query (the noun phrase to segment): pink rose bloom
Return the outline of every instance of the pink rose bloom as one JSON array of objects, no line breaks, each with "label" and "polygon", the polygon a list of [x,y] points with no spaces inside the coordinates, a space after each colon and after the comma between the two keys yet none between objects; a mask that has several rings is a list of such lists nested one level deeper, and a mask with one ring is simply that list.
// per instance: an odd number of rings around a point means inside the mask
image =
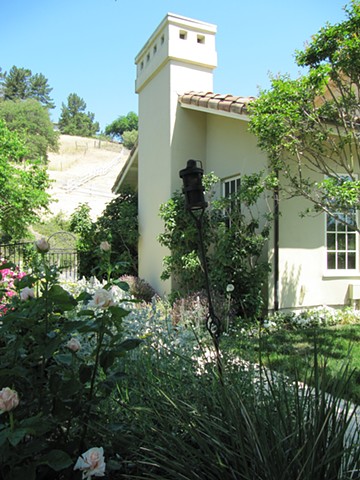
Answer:
[{"label": "pink rose bloom", "polygon": [[38,252],[41,253],[46,253],[50,250],[50,246],[49,244],[44,237],[35,242],[35,246]]},{"label": "pink rose bloom", "polygon": [[106,465],[103,453],[103,448],[93,447],[81,455],[78,459],[74,467],[74,470],[82,470],[82,479],[91,479],[92,476],[100,477],[105,475],[105,469]]},{"label": "pink rose bloom", "polygon": [[17,407],[19,403],[19,400],[18,395],[16,391],[9,388],[10,387],[4,387],[0,392],[0,410],[4,412],[8,412]]},{"label": "pink rose bloom", "polygon": [[79,341],[75,338],[73,337],[68,341],[66,345],[71,351],[76,352],[80,350],[81,349],[81,345]]}]

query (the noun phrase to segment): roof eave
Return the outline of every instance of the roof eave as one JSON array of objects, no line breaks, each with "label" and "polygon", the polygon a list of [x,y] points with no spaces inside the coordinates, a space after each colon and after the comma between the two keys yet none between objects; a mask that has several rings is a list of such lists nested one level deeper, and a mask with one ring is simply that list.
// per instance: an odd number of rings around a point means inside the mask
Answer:
[{"label": "roof eave", "polygon": [[118,175],[112,188],[112,192],[117,195],[123,185],[128,184],[132,185],[135,182],[127,181],[131,173],[134,174],[134,170],[136,170],[136,165],[138,157],[138,143],[136,143],[130,153],[119,174]]},{"label": "roof eave", "polygon": [[199,111],[216,114],[246,121],[249,121],[248,105],[255,100],[255,97],[242,97],[229,94],[222,95],[211,92],[198,92],[190,91],[178,96],[178,101],[182,107]]}]

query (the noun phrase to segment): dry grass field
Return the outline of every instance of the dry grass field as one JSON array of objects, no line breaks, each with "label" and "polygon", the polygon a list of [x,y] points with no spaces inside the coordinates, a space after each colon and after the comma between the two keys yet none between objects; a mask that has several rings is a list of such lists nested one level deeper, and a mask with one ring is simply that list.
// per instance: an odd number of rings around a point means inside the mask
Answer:
[{"label": "dry grass field", "polygon": [[66,135],[61,135],[59,153],[49,153],[49,175],[53,183],[49,191],[54,199],[50,207],[52,216],[62,211],[68,217],[80,203],[88,203],[91,209],[91,214],[94,220],[101,214],[107,204],[114,196],[111,189],[128,155],[129,151],[119,144],[100,140]]}]

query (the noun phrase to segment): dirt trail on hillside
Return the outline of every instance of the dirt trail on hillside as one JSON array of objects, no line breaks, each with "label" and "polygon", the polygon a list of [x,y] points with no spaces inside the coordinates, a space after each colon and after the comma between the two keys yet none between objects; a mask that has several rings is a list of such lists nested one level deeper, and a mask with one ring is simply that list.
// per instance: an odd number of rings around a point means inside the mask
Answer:
[{"label": "dirt trail on hillside", "polygon": [[60,153],[49,153],[49,176],[53,182],[49,192],[55,201],[51,203],[50,210],[53,216],[62,211],[68,218],[80,203],[88,203],[91,209],[91,215],[94,220],[102,213],[106,205],[115,197],[111,191],[115,181],[130,152],[120,144],[73,136],[60,135]]}]

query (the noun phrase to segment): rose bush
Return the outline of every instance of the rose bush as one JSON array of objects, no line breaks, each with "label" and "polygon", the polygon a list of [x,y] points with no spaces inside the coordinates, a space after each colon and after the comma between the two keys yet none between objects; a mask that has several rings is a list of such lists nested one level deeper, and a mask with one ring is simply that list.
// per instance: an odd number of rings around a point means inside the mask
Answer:
[{"label": "rose bush", "polygon": [[[20,480],[61,479],[70,476],[79,454],[100,441],[111,456],[116,456],[112,446],[118,428],[107,414],[113,401],[113,395],[122,376],[122,360],[128,351],[137,347],[141,340],[126,337],[121,325],[128,314],[129,297],[124,304],[120,286],[105,282],[89,291],[82,287],[73,295],[60,285],[58,271],[48,263],[48,244],[39,240],[35,245],[38,255],[26,276],[13,266],[5,265],[6,278],[14,271],[12,286],[13,295],[7,295],[0,326],[0,408],[3,413],[0,424],[0,480]],[[89,461],[89,469],[81,469],[84,479],[104,472],[103,451],[89,449],[82,457],[84,462]],[[110,470],[116,463],[116,459],[112,459]]]}]

